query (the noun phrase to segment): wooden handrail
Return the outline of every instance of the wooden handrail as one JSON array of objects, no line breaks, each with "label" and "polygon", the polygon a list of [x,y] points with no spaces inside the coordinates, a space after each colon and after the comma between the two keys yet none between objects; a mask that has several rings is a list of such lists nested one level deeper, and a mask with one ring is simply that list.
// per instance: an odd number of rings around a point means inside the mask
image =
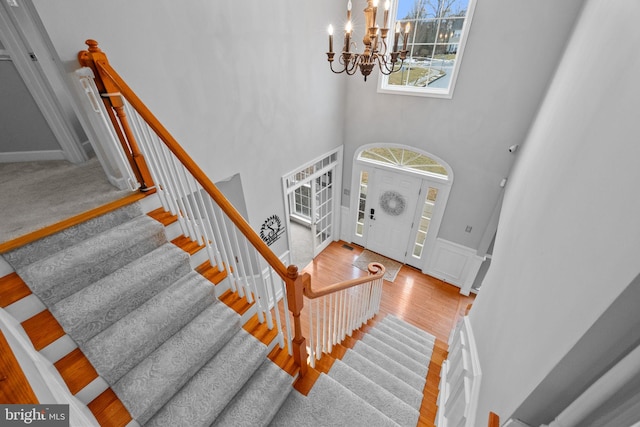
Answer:
[{"label": "wooden handrail", "polygon": [[299,377],[303,377],[308,370],[307,359],[306,341],[302,333],[300,315],[304,305],[304,296],[312,299],[382,278],[385,270],[381,264],[375,263],[368,264],[371,275],[338,283],[317,291],[312,289],[310,275],[306,273],[299,275],[297,266],[291,265],[287,267],[259,236],[242,216],[133,91],[111,66],[105,53],[101,51],[96,40],[87,40],[88,50],[79,52],[78,58],[81,65],[91,68],[94,72],[97,87],[104,99],[110,117],[125,151],[130,150],[131,160],[138,178],[144,186],[146,182],[152,182],[148,169],[129,126],[124,111],[124,104],[121,96],[125,98],[165,145],[176,157],[258,252],[285,283],[289,310],[292,314],[294,322],[294,336],[292,340],[292,351],[295,363],[300,367]]},{"label": "wooden handrail", "polygon": [[379,263],[373,262],[367,265],[370,275],[344,281],[333,284],[318,290],[312,290],[310,276],[307,272],[302,275],[303,288],[303,292],[306,297],[310,299],[315,299],[333,293],[375,280],[383,278],[385,271],[385,267]]},{"label": "wooden handrail", "polygon": [[[119,75],[110,65],[105,54],[100,49],[96,40],[87,40],[88,51],[80,52],[79,57],[81,65],[88,66],[92,63],[105,84],[105,90],[109,91],[109,95],[120,94],[127,100],[166,145],[214,200],[230,219],[272,267],[281,278],[286,281],[290,279],[287,275],[287,269],[283,262],[275,255],[236,209],[186,152],[164,126],[160,122]],[[112,88],[108,83],[112,83]]]},{"label": "wooden handrail", "polygon": [[113,94],[118,91],[109,79],[104,79],[100,69],[96,67],[96,58],[92,55],[101,56],[106,62],[106,55],[97,48],[97,42],[88,40],[87,43],[90,47],[89,51],[94,48],[93,54],[83,51],[79,53],[78,58],[81,65],[91,68],[96,78],[94,79],[98,90],[103,96],[102,100],[106,108],[107,114],[113,125],[117,137],[124,151],[136,178],[141,185],[141,191],[148,191],[154,187],[153,181],[144,157],[141,152],[127,119],[123,103],[119,96],[108,96],[104,94]]},{"label": "wooden handrail", "polygon": [[488,427],[499,427],[500,425],[500,419],[498,415],[492,412],[490,412],[489,415],[488,423]]}]

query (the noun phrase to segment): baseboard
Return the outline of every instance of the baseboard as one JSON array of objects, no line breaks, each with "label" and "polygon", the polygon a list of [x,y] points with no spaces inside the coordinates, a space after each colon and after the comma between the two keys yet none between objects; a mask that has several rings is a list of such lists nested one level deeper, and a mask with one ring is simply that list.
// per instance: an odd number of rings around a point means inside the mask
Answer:
[{"label": "baseboard", "polygon": [[6,152],[0,153],[0,163],[13,163],[35,161],[65,160],[66,158],[62,150],[41,150],[39,151]]}]

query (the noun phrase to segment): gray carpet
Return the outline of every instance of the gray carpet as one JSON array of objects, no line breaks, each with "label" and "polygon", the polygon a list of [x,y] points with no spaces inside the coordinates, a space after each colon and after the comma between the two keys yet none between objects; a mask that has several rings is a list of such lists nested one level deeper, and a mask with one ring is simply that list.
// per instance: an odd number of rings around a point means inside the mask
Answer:
[{"label": "gray carpet", "polygon": [[306,267],[309,263],[313,261],[313,237],[311,229],[292,220],[290,220],[290,226],[289,230],[290,234],[292,247],[291,246],[292,264],[297,265],[300,271],[301,270]]},{"label": "gray carpet", "polygon": [[85,163],[77,165],[64,161],[49,161],[10,163],[0,163],[0,221],[3,225],[0,229],[0,243],[13,239],[87,211],[130,194],[127,190],[118,190],[109,183],[97,159],[93,158]]},{"label": "gray carpet", "polygon": [[139,424],[151,426],[333,426],[337,425],[416,426],[427,369],[435,338],[395,317],[388,316],[381,321],[318,381],[307,397],[292,389],[293,378],[267,359],[268,347],[242,329],[239,315],[216,299],[212,284],[191,269],[187,255],[167,241],[163,226],[142,213],[139,205],[132,205],[4,254],[5,258],[52,313]]},{"label": "gray carpet", "polygon": [[[207,426],[216,421],[218,425],[255,425],[254,420],[267,424],[292,389],[293,378],[266,359],[267,347],[242,329],[239,315],[216,299],[213,285],[189,266],[188,256],[168,241],[161,225],[141,212],[136,203],[2,255],[57,319],[69,337],[75,341],[101,377],[114,391],[137,422],[142,425]],[[247,400],[251,400],[260,395],[263,401],[278,401],[277,407],[261,404],[247,408]]]},{"label": "gray carpet", "polygon": [[[338,425],[383,426],[388,425],[414,427],[418,422],[427,372],[435,338],[394,316],[388,316],[372,328],[353,348],[348,350],[342,360],[336,360],[327,375],[322,375],[307,397],[295,391],[289,396],[272,422],[272,426],[333,426]],[[389,325],[393,325],[400,340],[384,332]],[[405,354],[403,345],[413,350]],[[401,347],[395,347],[395,343],[400,343]]]}]

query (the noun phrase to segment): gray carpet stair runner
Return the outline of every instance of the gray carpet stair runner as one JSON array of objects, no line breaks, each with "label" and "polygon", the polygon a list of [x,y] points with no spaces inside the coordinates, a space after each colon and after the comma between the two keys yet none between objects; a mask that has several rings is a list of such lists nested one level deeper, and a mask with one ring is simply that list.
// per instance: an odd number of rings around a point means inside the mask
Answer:
[{"label": "gray carpet stair runner", "polygon": [[272,422],[272,426],[331,426],[342,425],[365,426],[408,426],[415,427],[418,421],[428,367],[435,341],[435,337],[389,314],[372,327],[366,335],[340,360],[336,360],[327,374],[322,374],[307,397],[295,391],[291,393]]},{"label": "gray carpet stair runner", "polygon": [[142,213],[139,205],[133,204],[7,253],[4,257],[51,312],[127,408],[135,421],[130,425],[169,426],[334,426],[339,425],[416,426],[434,337],[392,316],[385,317],[340,360],[336,361],[327,375],[323,373],[307,397],[292,389],[293,378],[267,359],[268,347],[242,329],[239,315],[216,299],[212,284],[191,269],[188,255],[167,241],[163,226]]}]

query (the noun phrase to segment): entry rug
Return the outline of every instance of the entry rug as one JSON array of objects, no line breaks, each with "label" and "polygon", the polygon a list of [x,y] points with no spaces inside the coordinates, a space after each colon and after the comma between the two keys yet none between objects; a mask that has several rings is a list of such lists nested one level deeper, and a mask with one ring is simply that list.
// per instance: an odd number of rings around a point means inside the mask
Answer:
[{"label": "entry rug", "polygon": [[368,271],[368,263],[375,262],[382,264],[386,270],[383,279],[393,283],[402,265],[401,263],[390,259],[383,256],[367,250],[364,250],[354,262],[353,265],[364,271]]}]

